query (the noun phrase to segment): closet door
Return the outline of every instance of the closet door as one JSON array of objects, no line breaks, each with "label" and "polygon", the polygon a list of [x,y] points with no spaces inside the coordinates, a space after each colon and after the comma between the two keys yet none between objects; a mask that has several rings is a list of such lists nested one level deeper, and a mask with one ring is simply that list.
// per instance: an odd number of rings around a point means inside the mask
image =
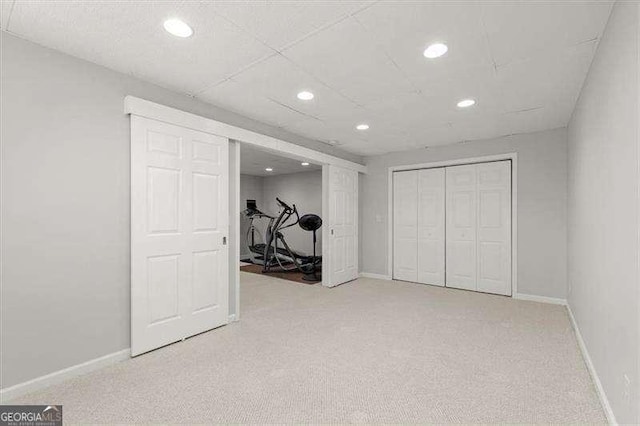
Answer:
[{"label": "closet door", "polygon": [[393,234],[394,238],[393,245],[393,279],[416,282],[418,278],[417,229],[418,221],[417,216],[418,206],[417,202],[418,186],[418,171],[405,171],[393,173],[393,221],[394,225]]},{"label": "closet door", "polygon": [[420,283],[444,286],[445,280],[445,168],[440,168],[419,170],[418,175],[418,200],[417,223],[417,281]]},{"label": "closet door", "polygon": [[511,161],[502,161],[498,162],[477,164],[478,210],[478,239],[477,243],[478,259],[478,273],[477,290],[483,292],[506,295],[511,295]]},{"label": "closet door", "polygon": [[477,165],[472,165],[446,167],[446,204],[447,208],[446,219],[446,286],[456,288],[471,290],[477,290],[476,274],[477,256],[477,233],[476,220],[477,186]]}]

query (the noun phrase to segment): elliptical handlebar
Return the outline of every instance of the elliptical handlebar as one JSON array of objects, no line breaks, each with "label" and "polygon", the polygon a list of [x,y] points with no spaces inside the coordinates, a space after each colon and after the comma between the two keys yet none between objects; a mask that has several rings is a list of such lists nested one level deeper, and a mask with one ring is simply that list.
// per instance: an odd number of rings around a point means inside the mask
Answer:
[{"label": "elliptical handlebar", "polygon": [[[276,197],[277,201],[282,208],[282,212],[276,222],[275,228],[279,231],[290,227],[298,224],[299,220],[299,216],[296,205],[294,203],[292,208],[287,203]],[[287,223],[292,216],[295,216],[295,219],[293,223]]]},{"label": "elliptical handlebar", "polygon": [[293,210],[288,204],[277,197],[276,198],[277,202],[279,203],[281,207],[282,207],[289,212],[292,212],[294,209],[295,211],[295,204]]}]

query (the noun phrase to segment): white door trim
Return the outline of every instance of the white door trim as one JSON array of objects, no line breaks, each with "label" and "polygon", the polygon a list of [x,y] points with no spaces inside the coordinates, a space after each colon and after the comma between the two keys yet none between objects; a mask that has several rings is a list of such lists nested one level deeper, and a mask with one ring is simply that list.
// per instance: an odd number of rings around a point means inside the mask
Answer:
[{"label": "white door trim", "polygon": [[302,160],[308,160],[318,163],[335,165],[362,173],[367,173],[367,166],[323,153],[272,137],[214,120],[183,111],[129,95],[124,98],[124,114],[132,114],[196,130],[221,136],[260,147],[266,150],[277,153],[285,153],[290,157]]},{"label": "white door trim", "polygon": [[486,156],[474,157],[415,164],[407,165],[393,166],[388,168],[388,211],[387,215],[388,219],[387,224],[388,234],[387,246],[388,250],[387,257],[387,275],[393,277],[393,173],[397,171],[415,170],[469,164],[473,164],[507,160],[511,160],[512,166],[512,188],[511,192],[512,202],[512,256],[512,297],[518,293],[517,288],[517,216],[517,207],[518,169],[517,152]]}]

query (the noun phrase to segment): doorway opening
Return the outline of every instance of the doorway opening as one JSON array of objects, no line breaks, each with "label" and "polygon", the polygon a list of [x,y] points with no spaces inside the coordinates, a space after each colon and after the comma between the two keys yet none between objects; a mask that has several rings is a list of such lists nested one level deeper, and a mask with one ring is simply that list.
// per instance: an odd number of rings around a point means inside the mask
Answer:
[{"label": "doorway opening", "polygon": [[293,159],[246,144],[240,144],[240,211],[239,215],[240,231],[240,271],[266,275],[308,285],[319,284],[322,280],[322,228],[323,224],[322,211],[322,166],[309,160]]}]

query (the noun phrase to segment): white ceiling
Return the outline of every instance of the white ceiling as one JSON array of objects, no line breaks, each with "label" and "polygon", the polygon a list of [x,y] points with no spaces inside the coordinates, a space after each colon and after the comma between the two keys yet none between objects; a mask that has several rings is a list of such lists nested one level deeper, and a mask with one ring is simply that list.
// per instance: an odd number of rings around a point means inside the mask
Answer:
[{"label": "white ceiling", "polygon": [[[270,153],[247,144],[240,144],[241,150],[241,174],[255,176],[270,176],[321,170],[322,166],[310,163],[308,166],[302,166],[301,161],[295,160]],[[267,172],[265,168],[272,168],[273,172]]]},{"label": "white ceiling", "polygon": [[[2,28],[22,37],[175,90],[303,136],[323,141],[336,141],[345,150],[361,156],[560,127],[567,124],[612,6],[612,1],[490,1],[422,2],[301,0],[203,1],[68,1],[2,0]],[[195,34],[187,39],[176,38],[163,31],[162,22],[169,17],[178,17],[193,27]],[[447,43],[450,51],[440,59],[428,60],[421,53],[428,44],[438,41]],[[458,100],[469,97],[477,99],[477,106],[464,110],[455,107]],[[316,98],[308,103],[297,100],[296,94],[303,89],[312,91]],[[365,121],[372,127],[366,132],[355,131],[355,125]]]}]

